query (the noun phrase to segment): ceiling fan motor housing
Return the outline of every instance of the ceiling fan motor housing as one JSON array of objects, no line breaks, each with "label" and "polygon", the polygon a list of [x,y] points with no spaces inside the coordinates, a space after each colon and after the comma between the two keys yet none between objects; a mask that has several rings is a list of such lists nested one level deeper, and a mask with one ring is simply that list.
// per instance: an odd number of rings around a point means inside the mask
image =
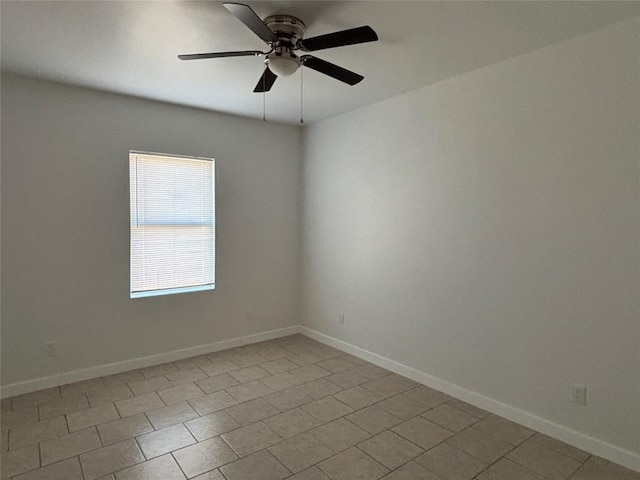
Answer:
[{"label": "ceiling fan motor housing", "polygon": [[280,46],[285,46],[291,49],[295,48],[299,40],[303,37],[306,27],[303,21],[296,17],[289,15],[280,14],[271,16],[264,19],[264,22],[271,31],[275,34],[278,39]]},{"label": "ceiling fan motor housing", "polygon": [[290,76],[300,67],[301,62],[297,55],[294,54],[292,50],[296,48],[298,42],[302,37],[306,28],[305,24],[299,18],[289,15],[273,15],[265,19],[264,22],[270,30],[274,32],[278,40],[273,52],[267,55],[266,62],[271,70],[278,76]]}]

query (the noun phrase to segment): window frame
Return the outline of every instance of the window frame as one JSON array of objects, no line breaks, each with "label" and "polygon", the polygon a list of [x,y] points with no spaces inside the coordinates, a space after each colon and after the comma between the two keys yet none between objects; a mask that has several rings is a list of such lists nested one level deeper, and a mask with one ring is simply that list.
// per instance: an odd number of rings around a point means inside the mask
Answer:
[{"label": "window frame", "polygon": [[[135,150],[129,150],[129,260],[129,295],[130,299],[151,297],[185,293],[215,290],[216,286],[216,245],[217,241],[216,216],[216,171],[215,159],[211,157],[202,157],[164,153]],[[135,222],[133,216],[132,202],[137,201],[137,193],[135,199],[132,193],[131,176],[132,164],[134,155],[139,155],[171,158],[175,158],[183,160],[206,161],[211,162],[212,216],[212,283],[208,284],[194,285],[146,290],[134,291],[133,260],[133,230]],[[137,204],[135,208],[137,214],[138,210]]]}]

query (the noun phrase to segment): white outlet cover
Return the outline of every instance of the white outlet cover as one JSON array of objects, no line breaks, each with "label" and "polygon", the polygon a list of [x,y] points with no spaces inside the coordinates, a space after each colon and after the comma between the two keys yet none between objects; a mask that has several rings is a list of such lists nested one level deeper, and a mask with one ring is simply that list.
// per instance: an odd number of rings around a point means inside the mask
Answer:
[{"label": "white outlet cover", "polygon": [[581,405],[586,406],[586,402],[587,398],[586,399],[587,391],[586,386],[582,385],[574,385],[572,388],[572,401],[577,404]]}]

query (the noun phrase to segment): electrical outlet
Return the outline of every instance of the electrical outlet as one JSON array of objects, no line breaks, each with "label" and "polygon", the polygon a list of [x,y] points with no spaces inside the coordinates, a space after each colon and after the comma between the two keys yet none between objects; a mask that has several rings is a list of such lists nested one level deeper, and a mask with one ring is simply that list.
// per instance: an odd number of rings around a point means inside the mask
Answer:
[{"label": "electrical outlet", "polygon": [[572,390],[572,402],[586,407],[587,395],[587,390],[586,386],[580,385],[573,385]]},{"label": "electrical outlet", "polygon": [[45,345],[45,356],[50,357],[52,357],[57,356],[58,352],[57,347],[57,342],[47,342]]},{"label": "electrical outlet", "polygon": [[345,316],[344,314],[340,314],[338,317],[338,324],[340,325],[344,325],[345,321]]}]

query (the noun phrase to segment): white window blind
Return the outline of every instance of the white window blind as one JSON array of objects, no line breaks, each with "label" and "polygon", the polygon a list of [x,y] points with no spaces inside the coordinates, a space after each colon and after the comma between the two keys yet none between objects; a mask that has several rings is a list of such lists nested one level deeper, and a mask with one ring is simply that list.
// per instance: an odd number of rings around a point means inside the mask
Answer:
[{"label": "white window blind", "polygon": [[214,160],[137,152],[131,151],[130,156],[130,298],[204,290],[215,288],[215,183]]}]

